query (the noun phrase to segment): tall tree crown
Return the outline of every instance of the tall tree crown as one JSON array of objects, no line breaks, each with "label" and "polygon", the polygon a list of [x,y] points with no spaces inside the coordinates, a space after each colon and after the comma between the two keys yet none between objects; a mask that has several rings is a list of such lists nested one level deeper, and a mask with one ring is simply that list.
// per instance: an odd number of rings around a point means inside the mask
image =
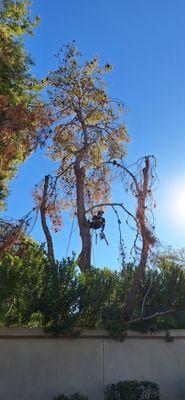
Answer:
[{"label": "tall tree crown", "polygon": [[77,161],[84,170],[84,184],[85,202],[91,205],[93,201],[106,200],[109,194],[111,177],[109,161],[113,159],[119,159],[125,156],[125,143],[128,139],[126,127],[122,119],[124,108],[123,104],[119,101],[112,99],[108,96],[103,78],[104,74],[112,70],[111,64],[107,64],[102,68],[99,64],[97,55],[90,61],[83,63],[81,54],[76,47],[74,42],[62,48],[58,55],[59,66],[57,70],[50,73],[47,79],[49,90],[50,103],[55,121],[49,134],[50,144],[48,151],[49,156],[55,161],[59,161],[60,165],[57,174],[62,177],[62,185],[67,195],[73,195],[73,189],[75,185],[75,176],[73,166]]}]

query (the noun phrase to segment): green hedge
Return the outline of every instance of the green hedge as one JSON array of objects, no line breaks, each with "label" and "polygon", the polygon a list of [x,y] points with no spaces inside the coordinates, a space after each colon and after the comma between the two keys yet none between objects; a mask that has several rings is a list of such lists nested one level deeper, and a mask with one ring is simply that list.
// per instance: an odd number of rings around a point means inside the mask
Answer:
[{"label": "green hedge", "polygon": [[156,400],[160,400],[159,385],[155,383],[146,381],[140,381],[132,380],[130,381],[121,381],[116,384],[109,385],[106,389],[105,394],[105,400]]},{"label": "green hedge", "polygon": [[[22,251],[14,254],[5,253],[0,260],[0,325],[5,327],[16,326],[42,327],[46,331],[55,334],[62,334],[69,335],[74,334],[74,327],[80,327],[79,331],[85,329],[107,329],[113,337],[121,339],[125,337],[127,327],[124,323],[124,308],[126,303],[128,288],[132,285],[135,268],[134,264],[127,264],[118,272],[106,268],[100,269],[92,267],[88,273],[82,275],[73,258],[64,259],[60,262],[56,262],[54,266],[49,263],[44,248],[34,243],[25,242]],[[153,314],[157,311],[169,310],[175,306],[176,311],[147,321],[143,321],[130,325],[130,329],[142,331],[141,332],[185,328],[185,271],[184,266],[161,262],[154,271],[147,269],[137,296],[134,307],[133,318],[140,316],[144,297],[149,287],[150,289],[148,295],[145,300],[144,317]]]},{"label": "green hedge", "polygon": [[[141,381],[132,380],[128,381],[121,381],[116,384],[112,384],[106,387],[105,393],[104,400],[160,400],[159,385],[155,383],[148,381]],[[69,396],[63,394],[59,394],[52,399],[54,400],[87,400],[89,398],[79,393],[75,393]]]}]

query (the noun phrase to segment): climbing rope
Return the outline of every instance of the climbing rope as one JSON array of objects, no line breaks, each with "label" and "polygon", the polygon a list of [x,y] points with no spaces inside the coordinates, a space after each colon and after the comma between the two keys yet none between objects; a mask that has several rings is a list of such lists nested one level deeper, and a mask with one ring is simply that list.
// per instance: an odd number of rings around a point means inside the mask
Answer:
[{"label": "climbing rope", "polygon": [[96,264],[94,251],[93,240],[93,231],[92,229],[91,243],[92,252],[93,260],[94,267],[96,268]]},{"label": "climbing rope", "polygon": [[67,246],[66,255],[66,259],[68,257],[69,247],[70,247],[71,239],[73,232],[75,218],[76,212],[74,212],[72,223],[70,232]]}]

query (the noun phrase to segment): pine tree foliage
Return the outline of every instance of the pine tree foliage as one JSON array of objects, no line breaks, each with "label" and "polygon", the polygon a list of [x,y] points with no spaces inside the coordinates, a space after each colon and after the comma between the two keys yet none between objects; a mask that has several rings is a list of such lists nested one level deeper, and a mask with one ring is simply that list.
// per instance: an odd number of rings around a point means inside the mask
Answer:
[{"label": "pine tree foliage", "polygon": [[30,70],[32,63],[30,57],[26,51],[23,40],[25,34],[33,34],[33,28],[40,22],[38,17],[31,21],[29,9],[30,2],[24,1],[2,0],[0,10],[0,208],[3,208],[8,189],[8,182],[15,174],[19,164],[27,158],[37,145],[38,141],[38,129],[43,125],[47,124],[48,115],[46,114],[44,106],[38,98],[38,93],[41,87],[38,81],[31,75]]}]

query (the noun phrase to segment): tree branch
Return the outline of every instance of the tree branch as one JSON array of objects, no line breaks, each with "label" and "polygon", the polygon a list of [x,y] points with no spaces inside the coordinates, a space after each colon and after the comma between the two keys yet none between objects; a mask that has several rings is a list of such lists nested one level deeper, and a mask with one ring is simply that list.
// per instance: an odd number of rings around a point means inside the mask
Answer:
[{"label": "tree branch", "polygon": [[136,223],[137,223],[136,217],[122,204],[124,203],[100,203],[102,204],[98,204],[91,207],[87,210],[86,209],[85,213],[89,213],[90,212],[94,209],[98,207],[105,207],[109,206],[111,207],[118,206],[122,208],[131,218],[133,218]]},{"label": "tree branch", "polygon": [[127,325],[138,322],[142,321],[146,321],[152,319],[154,319],[156,317],[166,315],[172,313],[176,311],[176,308],[172,308],[172,309],[166,311],[160,312],[155,312],[154,314],[144,317],[138,317],[128,321],[123,322],[123,325]]},{"label": "tree branch", "polygon": [[110,162],[111,164],[116,166],[124,170],[132,179],[135,185],[137,193],[139,190],[139,188],[137,180],[133,173],[126,167],[123,165],[114,160],[115,161]]}]

